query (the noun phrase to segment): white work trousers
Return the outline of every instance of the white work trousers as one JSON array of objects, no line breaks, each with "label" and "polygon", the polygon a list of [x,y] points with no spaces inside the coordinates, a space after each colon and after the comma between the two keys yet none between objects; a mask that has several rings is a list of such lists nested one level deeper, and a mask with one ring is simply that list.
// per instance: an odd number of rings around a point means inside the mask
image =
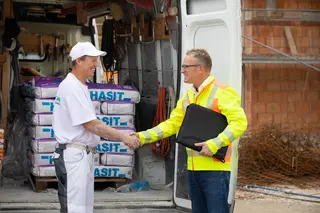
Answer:
[{"label": "white work trousers", "polygon": [[88,153],[84,150],[78,148],[71,147],[64,149],[64,159],[67,176],[67,205],[68,213],[93,213],[94,197],[94,156],[92,152]]}]

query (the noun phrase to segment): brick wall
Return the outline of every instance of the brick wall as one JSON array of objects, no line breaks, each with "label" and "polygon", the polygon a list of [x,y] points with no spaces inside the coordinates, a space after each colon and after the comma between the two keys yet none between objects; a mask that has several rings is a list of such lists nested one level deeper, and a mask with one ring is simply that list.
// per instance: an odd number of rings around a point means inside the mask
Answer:
[{"label": "brick wall", "polygon": [[[276,7],[279,9],[320,9],[320,1],[318,0],[276,0]],[[266,8],[266,0],[244,0],[245,6],[247,8]]]},{"label": "brick wall", "polygon": [[[264,124],[269,123],[279,124],[283,127],[292,129],[311,128],[313,131],[320,132],[320,73],[303,65],[291,64],[246,64],[244,67],[245,81],[245,108],[249,121],[249,130]],[[311,56],[319,56],[320,52],[320,26],[319,22],[305,21],[307,22],[291,21],[268,21],[264,18],[267,12],[246,12],[245,36],[251,37],[260,42],[288,54],[292,53],[285,34],[284,27],[289,27],[291,31],[298,55]],[[320,0],[276,0],[276,8],[281,9],[320,9]],[[245,40],[244,54],[251,55],[273,55],[278,53],[263,47],[250,41]],[[245,8],[266,8],[266,0],[245,0],[244,3]],[[272,13],[271,17],[288,17],[291,15],[292,20],[298,14],[278,13]]]},{"label": "brick wall", "polygon": [[[310,54],[314,55],[320,53],[320,25],[318,24],[314,26],[310,24],[305,26],[298,25],[298,22],[284,23],[265,24],[260,22],[260,25],[257,21],[253,24],[248,24],[246,27],[245,35],[253,38],[262,43],[288,54],[291,53],[287,39],[285,35],[284,28],[286,26],[290,28],[296,48],[298,54]],[[258,44],[252,42],[246,39],[245,42],[245,48],[244,50],[245,54],[279,54],[275,52]]]},{"label": "brick wall", "polygon": [[248,115],[250,128],[258,127],[263,124],[271,123],[278,124],[285,128],[295,129],[310,128],[314,131],[320,131],[320,72],[315,71],[302,65],[280,64],[259,64],[257,65],[246,65],[245,68],[245,90],[246,97],[245,108]]},{"label": "brick wall", "polygon": [[320,1],[318,0],[276,0],[276,4],[277,8],[282,9],[320,9]]},{"label": "brick wall", "polygon": [[[270,18],[287,18],[291,21],[269,21],[263,18],[267,17],[267,12],[261,11],[250,11],[245,13],[246,19],[250,19],[245,22],[245,35],[253,38],[262,43],[270,46],[285,53],[291,53],[287,39],[285,35],[284,27],[289,27],[293,37],[298,54],[320,54],[320,27],[319,22],[312,22],[308,21],[302,22],[292,20],[298,20],[298,18],[303,13],[277,12],[272,13]],[[320,0],[284,0],[282,1],[277,1],[277,9],[316,9],[320,10]],[[244,52],[247,54],[277,54],[277,53],[260,45],[245,39],[245,47]],[[265,8],[266,6],[265,0],[256,0],[253,4],[251,0],[246,0],[244,6],[247,8]],[[291,7],[287,7],[289,1]],[[317,13],[310,13],[310,15],[314,15]],[[297,5],[298,7],[294,6],[292,5]],[[316,14],[320,15],[320,12]]]}]

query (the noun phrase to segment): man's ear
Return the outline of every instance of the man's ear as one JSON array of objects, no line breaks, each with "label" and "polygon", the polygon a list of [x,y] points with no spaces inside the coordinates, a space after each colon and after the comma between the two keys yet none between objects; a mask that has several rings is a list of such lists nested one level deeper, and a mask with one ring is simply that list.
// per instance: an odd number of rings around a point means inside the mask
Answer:
[{"label": "man's ear", "polygon": [[202,74],[205,70],[205,67],[202,65],[199,66],[199,70]]}]

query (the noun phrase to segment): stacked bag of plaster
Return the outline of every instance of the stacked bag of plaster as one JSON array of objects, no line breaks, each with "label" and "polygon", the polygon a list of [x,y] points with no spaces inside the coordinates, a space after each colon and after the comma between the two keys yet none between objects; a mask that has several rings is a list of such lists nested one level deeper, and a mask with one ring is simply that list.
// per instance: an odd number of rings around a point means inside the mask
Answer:
[{"label": "stacked bag of plaster", "polygon": [[[134,132],[135,130],[134,120],[135,112],[135,104],[140,102],[140,94],[134,87],[128,86],[101,84],[88,84],[91,99],[101,102],[101,114],[97,116],[99,120],[110,126],[126,132]],[[128,147],[123,143],[119,141],[113,141],[102,138],[100,143],[97,147],[97,152],[100,153],[100,166],[95,168],[95,177],[120,177],[130,179],[132,179],[132,176],[134,164],[134,151]]]},{"label": "stacked bag of plaster", "polygon": [[26,108],[25,118],[29,126],[30,147],[29,158],[31,162],[31,173],[36,176],[45,177],[55,177],[55,172],[52,159],[52,154],[55,149],[56,141],[54,137],[54,131],[52,127],[52,116],[57,89],[62,80],[61,78],[45,77],[34,77],[33,81],[27,82],[29,85],[24,85],[22,93],[26,96],[25,100]]},{"label": "stacked bag of plaster", "polygon": [[[55,150],[56,141],[52,124],[52,115],[54,107],[54,103],[56,96],[58,87],[62,80],[61,78],[51,77],[35,77],[31,83],[33,89],[29,89],[29,94],[33,94],[35,96],[32,98],[26,98],[26,103],[27,107],[26,118],[27,122],[30,124],[29,130],[29,134],[31,137],[31,143],[32,151],[28,154],[32,164],[32,173],[36,176],[46,177],[51,176],[55,176],[55,172],[52,158],[52,154]],[[100,102],[95,101],[97,102],[93,102],[96,107],[96,111],[100,112]],[[99,155],[97,154],[93,157],[95,157],[95,165],[99,166]]]},{"label": "stacked bag of plaster", "polygon": [[[32,149],[30,156],[33,167],[33,174],[37,176],[55,176],[52,158],[52,154],[54,151],[56,142],[53,128],[52,127],[52,114],[54,106],[54,102],[58,87],[62,80],[61,78],[37,77],[30,83],[26,84],[23,93],[30,98],[26,98],[27,106],[26,120],[30,123],[29,133],[32,139],[31,145]],[[97,118],[106,124],[121,131],[130,132],[135,131],[134,122],[135,106],[140,100],[140,94],[134,87],[127,86],[99,84],[87,83],[91,98],[96,110]],[[97,147],[98,154],[95,155],[95,177],[117,177],[132,178],[132,167],[134,163],[133,159],[133,150],[131,150],[121,142],[115,141],[108,141],[102,139],[100,143]]]}]

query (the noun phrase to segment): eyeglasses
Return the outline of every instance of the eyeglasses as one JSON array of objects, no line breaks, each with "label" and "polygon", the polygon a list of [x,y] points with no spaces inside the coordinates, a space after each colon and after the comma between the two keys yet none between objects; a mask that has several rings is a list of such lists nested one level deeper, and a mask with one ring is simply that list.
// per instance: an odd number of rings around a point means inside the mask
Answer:
[{"label": "eyeglasses", "polygon": [[182,67],[184,69],[186,69],[190,67],[195,67],[203,65],[201,64],[194,64],[190,65],[182,64],[181,68]]}]

